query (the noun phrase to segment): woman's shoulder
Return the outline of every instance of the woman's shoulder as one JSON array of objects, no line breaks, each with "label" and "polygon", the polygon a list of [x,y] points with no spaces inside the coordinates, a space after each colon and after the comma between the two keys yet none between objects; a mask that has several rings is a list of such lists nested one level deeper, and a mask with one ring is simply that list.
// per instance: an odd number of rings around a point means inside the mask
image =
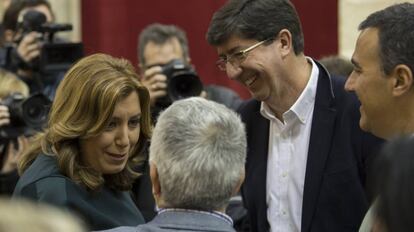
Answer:
[{"label": "woman's shoulder", "polygon": [[25,170],[20,179],[19,182],[24,182],[28,184],[50,177],[60,177],[64,178],[66,177],[62,174],[61,174],[57,166],[57,161],[55,157],[51,155],[39,154],[30,166]]},{"label": "woman's shoulder", "polygon": [[67,195],[65,193],[68,188],[72,188],[77,185],[69,178],[60,173],[58,169],[55,157],[48,155],[43,154],[39,154],[39,155],[30,166],[22,175],[17,183],[13,196],[23,196],[27,197],[38,198],[42,196],[47,197],[52,194],[52,198],[58,197],[63,198]]}]

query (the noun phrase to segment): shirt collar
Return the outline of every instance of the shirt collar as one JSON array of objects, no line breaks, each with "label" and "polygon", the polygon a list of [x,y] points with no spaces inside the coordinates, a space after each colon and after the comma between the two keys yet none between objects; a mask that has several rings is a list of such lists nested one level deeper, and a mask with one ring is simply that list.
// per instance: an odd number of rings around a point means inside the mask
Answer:
[{"label": "shirt collar", "polygon": [[[317,85],[319,73],[319,70],[316,64],[310,57],[306,57],[308,61],[312,64],[312,68],[309,80],[305,88],[291,108],[283,114],[283,117],[290,117],[293,113],[299,119],[301,123],[305,124],[310,115],[309,112],[313,109],[314,101],[316,94]],[[261,106],[260,111],[262,115],[269,119],[273,119],[275,118],[273,114],[268,105],[261,101]]]},{"label": "shirt collar", "polygon": [[181,212],[196,213],[210,215],[221,219],[225,221],[231,225],[232,227],[233,225],[233,220],[229,216],[224,213],[217,211],[205,211],[189,209],[171,208],[164,208],[158,210],[158,214],[161,214],[167,212]]}]

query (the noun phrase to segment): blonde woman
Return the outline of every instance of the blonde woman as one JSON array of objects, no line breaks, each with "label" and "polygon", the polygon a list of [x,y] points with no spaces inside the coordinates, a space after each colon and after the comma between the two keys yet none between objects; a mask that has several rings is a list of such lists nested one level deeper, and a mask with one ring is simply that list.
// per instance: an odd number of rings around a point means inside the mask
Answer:
[{"label": "blonde woman", "polygon": [[15,189],[14,196],[31,198],[38,201],[46,202],[69,209],[79,214],[86,222],[91,230],[101,230],[123,225],[137,225],[144,222],[141,214],[136,207],[127,191],[131,188],[132,182],[139,175],[132,169],[136,163],[143,160],[142,150],[151,133],[149,106],[149,95],[147,89],[139,82],[133,67],[128,61],[101,54],[96,54],[82,59],[69,70],[59,86],[49,114],[48,126],[43,134],[39,135],[30,151],[24,154],[19,165],[19,170],[22,175]]}]

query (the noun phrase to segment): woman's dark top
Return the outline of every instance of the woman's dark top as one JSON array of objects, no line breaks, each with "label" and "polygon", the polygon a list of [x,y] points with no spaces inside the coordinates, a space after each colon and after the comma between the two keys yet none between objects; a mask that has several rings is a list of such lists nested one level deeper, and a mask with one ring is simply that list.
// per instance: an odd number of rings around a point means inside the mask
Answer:
[{"label": "woman's dark top", "polygon": [[128,192],[117,191],[109,189],[105,186],[98,191],[93,192],[89,191],[84,187],[74,182],[69,178],[61,174],[58,169],[56,159],[52,156],[40,154],[31,165],[23,174],[19,180],[12,197],[22,197],[32,199],[36,201],[48,203],[74,212],[84,219],[90,230],[102,230],[120,226],[135,226],[139,224],[143,224],[144,220],[139,210],[137,209]]}]

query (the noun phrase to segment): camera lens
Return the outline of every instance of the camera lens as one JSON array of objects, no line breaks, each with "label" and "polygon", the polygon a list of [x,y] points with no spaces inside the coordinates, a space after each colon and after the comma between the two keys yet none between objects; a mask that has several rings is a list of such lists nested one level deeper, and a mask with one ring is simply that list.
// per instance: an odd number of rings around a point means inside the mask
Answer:
[{"label": "camera lens", "polygon": [[43,95],[39,94],[40,95],[34,95],[25,100],[25,101],[22,106],[22,116],[27,125],[34,128],[41,128],[46,122],[49,109],[50,103],[49,99]]},{"label": "camera lens", "polygon": [[173,100],[177,100],[187,98],[193,96],[199,96],[202,90],[202,85],[200,81],[197,76],[190,74],[182,74],[184,75],[180,75],[172,77],[170,81],[169,88],[170,96]]}]

